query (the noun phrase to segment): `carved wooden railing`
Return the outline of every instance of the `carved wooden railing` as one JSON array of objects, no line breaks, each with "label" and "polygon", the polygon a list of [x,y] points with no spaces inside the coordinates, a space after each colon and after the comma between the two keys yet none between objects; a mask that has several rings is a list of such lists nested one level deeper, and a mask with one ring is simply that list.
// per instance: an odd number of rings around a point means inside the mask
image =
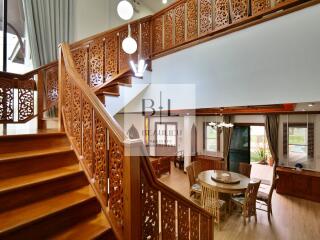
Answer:
[{"label": "carved wooden railing", "polygon": [[[38,116],[38,128],[42,129],[42,121],[44,112],[56,106],[58,102],[58,72],[57,63],[55,62],[42,67],[22,75],[10,73],[0,72],[0,124],[25,123]],[[15,110],[17,110],[17,114],[15,114]],[[35,92],[37,92],[37,97],[35,93]],[[37,104],[37,110],[35,107]]]},{"label": "carved wooden railing", "polygon": [[72,56],[71,50],[67,44],[61,44],[61,56],[59,62],[59,79],[60,101],[59,106],[62,124],[82,165],[85,170],[100,201],[103,210],[109,220],[118,239],[159,239],[161,235],[163,239],[190,239],[201,239],[213,239],[213,233],[212,216],[201,208],[158,181],[152,170],[150,163],[145,154],[146,150],[141,140],[136,141],[128,140],[120,127],[115,120],[105,109],[103,105],[78,72]]},{"label": "carved wooden railing", "polygon": [[269,20],[300,9],[306,7],[319,3],[319,0],[252,0],[179,0],[152,16],[152,57],[159,57],[173,52],[179,49],[185,48],[222,35]]}]

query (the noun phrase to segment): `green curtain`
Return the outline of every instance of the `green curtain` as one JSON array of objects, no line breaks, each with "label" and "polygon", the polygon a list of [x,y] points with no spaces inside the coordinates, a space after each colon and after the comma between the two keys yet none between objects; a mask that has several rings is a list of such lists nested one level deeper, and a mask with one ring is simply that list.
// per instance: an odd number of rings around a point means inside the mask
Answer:
[{"label": "green curtain", "polygon": [[278,146],[279,126],[279,115],[273,114],[269,114],[271,115],[267,115],[265,119],[265,127],[266,135],[268,142],[269,148],[273,159],[275,163],[275,165],[278,165]]},{"label": "green curtain", "polygon": [[27,29],[28,36],[30,45],[31,57],[35,68],[53,61],[57,59],[58,53],[58,45],[62,42],[69,42],[73,41],[73,0],[23,0],[23,6]]},{"label": "green curtain", "polygon": [[[30,48],[31,56],[34,68],[36,68],[58,59],[58,45],[63,42],[69,42],[73,41],[73,9],[74,7],[73,0],[23,0],[23,6]],[[53,117],[57,117],[58,113],[57,108],[55,107],[50,109],[47,114],[49,118]],[[44,95],[47,96],[46,89],[46,80],[44,80]]]},{"label": "green curtain", "polygon": [[[231,140],[233,128],[225,128],[224,126],[223,131],[223,155],[225,163],[225,169],[229,169],[229,153]],[[228,115],[224,115],[226,116],[223,116],[223,121],[226,123],[232,123],[233,121],[233,120],[232,116]]]}]

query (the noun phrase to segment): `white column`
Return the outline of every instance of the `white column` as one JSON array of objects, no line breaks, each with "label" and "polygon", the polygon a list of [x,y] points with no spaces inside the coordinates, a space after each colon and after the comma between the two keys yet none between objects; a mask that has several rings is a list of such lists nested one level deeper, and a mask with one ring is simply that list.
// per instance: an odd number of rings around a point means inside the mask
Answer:
[{"label": "white column", "polygon": [[183,136],[184,141],[183,141],[184,159],[184,171],[189,164],[190,166],[191,160],[191,136],[192,138],[191,131],[192,127],[196,122],[196,117],[194,116],[184,116],[184,129]]}]

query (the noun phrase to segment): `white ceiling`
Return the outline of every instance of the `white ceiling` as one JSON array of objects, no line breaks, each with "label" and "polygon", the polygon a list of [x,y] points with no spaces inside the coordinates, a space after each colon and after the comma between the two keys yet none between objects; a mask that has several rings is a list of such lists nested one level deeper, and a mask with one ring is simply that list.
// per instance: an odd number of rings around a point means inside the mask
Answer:
[{"label": "white ceiling", "polygon": [[139,0],[142,4],[148,8],[153,12],[156,12],[167,6],[171,3],[175,1],[176,0],[167,0],[167,4],[163,4],[162,1],[163,0]]}]

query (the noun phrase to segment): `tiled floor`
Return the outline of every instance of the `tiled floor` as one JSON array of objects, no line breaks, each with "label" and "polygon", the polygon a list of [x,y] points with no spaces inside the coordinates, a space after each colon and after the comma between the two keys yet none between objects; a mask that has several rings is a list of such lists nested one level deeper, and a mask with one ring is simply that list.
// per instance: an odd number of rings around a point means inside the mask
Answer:
[{"label": "tiled floor", "polygon": [[[317,203],[301,199],[280,195],[274,192],[272,203],[273,203],[273,215],[269,223],[266,212],[258,211],[258,220],[256,224],[253,218],[251,222],[244,226],[241,218],[240,213],[234,213],[225,220],[221,225],[221,231],[215,230],[214,240],[297,240],[320,240],[320,203]],[[171,188],[189,198],[189,184],[187,176],[183,171],[177,169],[172,166],[171,175],[163,175],[160,180]]]}]

